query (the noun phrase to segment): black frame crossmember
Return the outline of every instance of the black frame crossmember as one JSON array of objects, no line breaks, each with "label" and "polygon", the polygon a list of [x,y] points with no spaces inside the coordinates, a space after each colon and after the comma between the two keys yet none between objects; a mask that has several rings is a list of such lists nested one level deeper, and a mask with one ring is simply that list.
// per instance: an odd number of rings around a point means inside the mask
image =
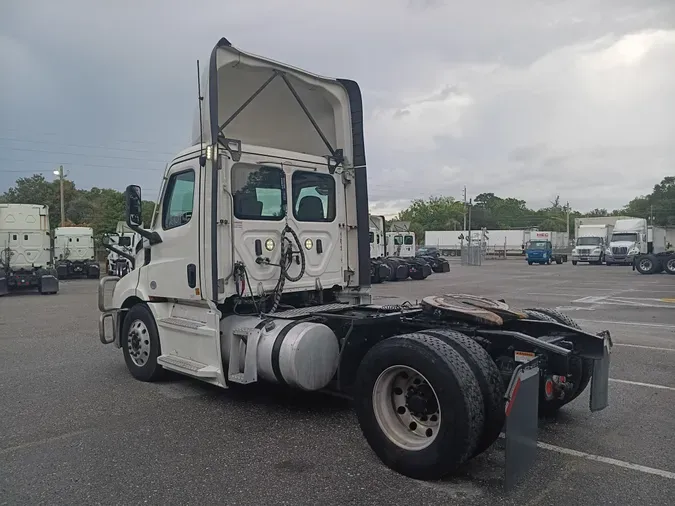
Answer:
[{"label": "black frame crossmember", "polygon": [[305,114],[319,136],[329,151],[332,159],[336,162],[336,166],[343,162],[344,158],[342,149],[334,149],[316,121],[306,106],[288,78],[285,72],[274,69],[272,74],[243,104],[219,127],[218,136],[224,136],[223,130],[269,85],[277,76],[280,76],[291,93],[294,97]]}]

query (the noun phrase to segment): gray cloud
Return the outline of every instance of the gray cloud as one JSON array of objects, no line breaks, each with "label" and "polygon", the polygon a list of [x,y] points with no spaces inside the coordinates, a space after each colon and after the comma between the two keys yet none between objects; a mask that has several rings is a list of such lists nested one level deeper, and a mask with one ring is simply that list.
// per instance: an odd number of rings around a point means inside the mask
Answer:
[{"label": "gray cloud", "polygon": [[240,48],[327,75],[354,78],[364,92],[370,197],[373,209],[395,211],[413,198],[443,193],[459,197],[465,184],[472,195],[486,191],[525,199],[532,205],[546,205],[555,193],[579,208],[618,207],[672,173],[675,96],[675,80],[670,63],[675,56],[675,4],[666,0],[479,1],[470,3],[428,0],[310,2],[261,0],[246,2],[206,0],[193,5],[176,1],[123,1],[107,4],[71,0],[8,3],[0,23],[0,192],[31,170],[51,171],[53,166],[62,162],[80,187],[107,186],[121,188],[132,181],[143,185],[150,197],[168,158],[188,143],[196,99],[195,59],[206,60],[214,43],[224,35]]}]

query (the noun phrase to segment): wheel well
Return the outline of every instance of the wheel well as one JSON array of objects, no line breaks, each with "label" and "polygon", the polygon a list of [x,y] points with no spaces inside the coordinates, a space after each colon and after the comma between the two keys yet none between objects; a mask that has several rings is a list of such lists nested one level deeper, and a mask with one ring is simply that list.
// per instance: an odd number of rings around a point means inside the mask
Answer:
[{"label": "wheel well", "polygon": [[[144,303],[144,301],[138,297],[132,296],[125,300],[121,306],[122,309],[129,309],[137,304]],[[119,324],[118,329],[121,334],[127,312],[128,311],[119,311]]]}]

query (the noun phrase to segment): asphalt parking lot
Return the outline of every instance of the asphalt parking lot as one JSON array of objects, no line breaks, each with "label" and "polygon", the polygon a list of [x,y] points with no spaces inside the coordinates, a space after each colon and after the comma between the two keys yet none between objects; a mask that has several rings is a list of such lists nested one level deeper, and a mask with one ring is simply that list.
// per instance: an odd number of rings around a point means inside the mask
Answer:
[{"label": "asphalt parking lot", "polygon": [[589,413],[587,393],[563,409],[556,419],[541,420],[537,461],[531,475],[509,495],[501,493],[503,451],[500,443],[467,465],[458,476],[434,483],[412,481],[393,472],[381,464],[364,441],[347,401],[321,395],[304,395],[267,387],[233,392],[178,377],[159,384],[140,383],[128,375],[121,352],[97,341],[96,280],[63,281],[58,296],[14,295],[0,300],[0,504],[363,504],[508,504],[529,505],[670,504],[675,492],[675,278],[667,275],[640,276],[629,268],[579,265],[528,266],[524,261],[505,260],[470,268],[453,264],[450,274],[435,274],[425,280],[388,283],[374,286],[375,303],[414,301],[426,295],[459,292],[506,299],[513,307],[549,306],[561,309],[591,331],[610,330],[614,340],[609,407],[600,413]]}]

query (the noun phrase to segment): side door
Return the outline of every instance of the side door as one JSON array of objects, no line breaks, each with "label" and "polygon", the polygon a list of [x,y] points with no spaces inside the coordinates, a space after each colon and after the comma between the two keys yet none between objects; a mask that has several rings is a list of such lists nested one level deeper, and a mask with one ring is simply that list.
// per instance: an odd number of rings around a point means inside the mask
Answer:
[{"label": "side door", "polygon": [[288,219],[298,234],[306,259],[306,275],[311,278],[318,278],[324,288],[345,282],[342,267],[346,265],[346,247],[344,235],[346,219],[345,193],[340,175],[314,170],[294,168],[289,186],[290,192],[288,211]]},{"label": "side door", "polygon": [[157,231],[162,238],[162,242],[151,246],[149,263],[145,266],[149,295],[182,300],[201,300],[201,280],[199,275],[200,247],[202,241],[200,235],[200,224],[201,216],[199,202],[202,172],[196,159],[175,163],[167,172],[167,181],[153,225],[153,230]]}]

